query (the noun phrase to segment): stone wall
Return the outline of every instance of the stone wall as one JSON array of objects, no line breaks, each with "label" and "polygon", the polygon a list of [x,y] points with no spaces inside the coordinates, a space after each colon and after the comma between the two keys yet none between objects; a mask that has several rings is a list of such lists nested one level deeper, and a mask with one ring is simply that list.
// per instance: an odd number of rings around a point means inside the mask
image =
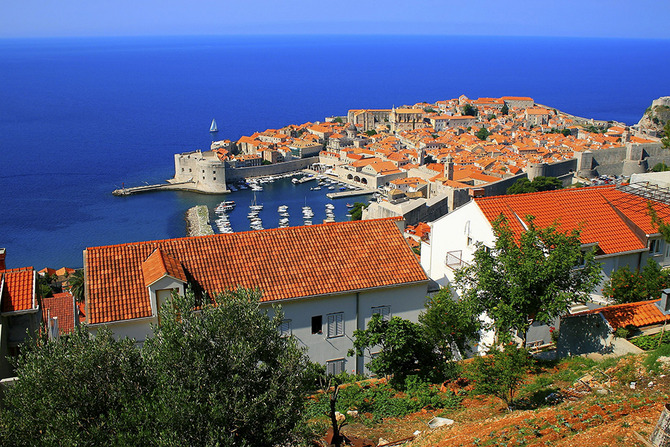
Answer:
[{"label": "stone wall", "polygon": [[265,165],[254,167],[230,168],[226,167],[226,178],[228,182],[231,182],[250,177],[257,177],[274,175],[298,171],[309,167],[313,164],[319,162],[319,157],[317,156],[296,160],[295,160],[269,165]]},{"label": "stone wall", "polygon": [[508,188],[512,186],[517,181],[522,178],[527,178],[526,173],[522,173],[515,176],[507,178],[481,186],[482,189],[484,189],[484,196],[488,197],[489,196],[505,195]]},{"label": "stone wall", "polygon": [[647,143],[645,144],[634,144],[629,147],[624,146],[594,151],[593,154],[593,169],[597,175],[631,175],[635,173],[642,173],[656,164],[661,162],[670,163],[670,150],[663,148],[660,143]]}]

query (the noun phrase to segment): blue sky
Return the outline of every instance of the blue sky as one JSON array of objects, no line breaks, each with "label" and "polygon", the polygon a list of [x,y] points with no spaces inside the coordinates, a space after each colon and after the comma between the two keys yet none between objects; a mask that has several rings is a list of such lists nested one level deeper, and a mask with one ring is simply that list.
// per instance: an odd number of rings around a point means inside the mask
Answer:
[{"label": "blue sky", "polygon": [[1,0],[0,5],[0,38],[27,37],[245,34],[416,34],[461,35],[541,36],[639,38],[670,38],[670,0],[507,0],[386,0],[343,0],[328,2],[317,0],[89,0]]}]

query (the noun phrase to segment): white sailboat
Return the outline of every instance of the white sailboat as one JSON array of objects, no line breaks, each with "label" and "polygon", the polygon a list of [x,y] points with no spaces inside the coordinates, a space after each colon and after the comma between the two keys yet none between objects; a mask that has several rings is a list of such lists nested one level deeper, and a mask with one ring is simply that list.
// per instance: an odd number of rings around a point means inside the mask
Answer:
[{"label": "white sailboat", "polygon": [[210,127],[210,132],[218,132],[218,128],[215,119],[212,119],[212,121]]}]

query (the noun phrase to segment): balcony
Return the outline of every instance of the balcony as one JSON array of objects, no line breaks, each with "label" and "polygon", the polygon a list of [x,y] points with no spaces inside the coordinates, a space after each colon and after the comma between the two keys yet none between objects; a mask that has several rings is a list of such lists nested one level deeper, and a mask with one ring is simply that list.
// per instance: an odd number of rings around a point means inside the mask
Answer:
[{"label": "balcony", "polygon": [[446,258],[445,262],[447,267],[453,270],[459,269],[463,267],[468,267],[470,264],[466,262],[462,259],[462,250],[457,250],[453,251],[447,251]]}]

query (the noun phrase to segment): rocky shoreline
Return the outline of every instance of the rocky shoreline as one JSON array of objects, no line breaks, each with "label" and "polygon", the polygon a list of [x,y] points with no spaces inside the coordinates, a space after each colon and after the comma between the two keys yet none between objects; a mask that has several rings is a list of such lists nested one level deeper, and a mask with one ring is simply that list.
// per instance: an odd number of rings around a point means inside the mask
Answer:
[{"label": "rocky shoreline", "polygon": [[198,205],[187,210],[185,215],[186,225],[186,233],[187,237],[197,236],[212,235],[214,234],[213,229],[209,222],[209,211],[207,206],[203,205]]}]

